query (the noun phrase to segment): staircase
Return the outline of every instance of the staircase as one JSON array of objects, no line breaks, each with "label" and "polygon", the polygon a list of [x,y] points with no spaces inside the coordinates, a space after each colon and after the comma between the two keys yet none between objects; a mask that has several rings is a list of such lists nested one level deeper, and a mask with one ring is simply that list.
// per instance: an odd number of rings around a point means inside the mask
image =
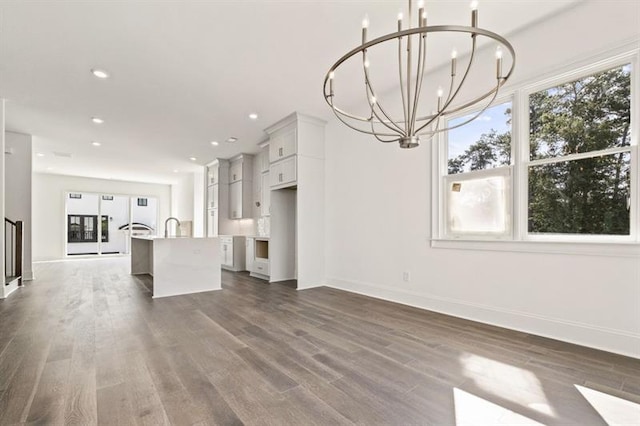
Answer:
[{"label": "staircase", "polygon": [[23,260],[23,221],[13,221],[5,218],[5,254],[4,258],[5,276],[5,286],[10,286],[21,285]]}]

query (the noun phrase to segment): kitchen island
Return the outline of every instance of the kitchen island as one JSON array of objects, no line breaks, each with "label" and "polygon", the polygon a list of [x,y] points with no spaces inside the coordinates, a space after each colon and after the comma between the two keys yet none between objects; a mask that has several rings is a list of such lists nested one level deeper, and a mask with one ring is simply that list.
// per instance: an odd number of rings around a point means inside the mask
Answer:
[{"label": "kitchen island", "polygon": [[153,298],[172,296],[217,290],[221,289],[220,244],[218,238],[190,238],[186,237],[164,238],[153,236],[131,236],[131,275],[148,274],[153,277]]}]

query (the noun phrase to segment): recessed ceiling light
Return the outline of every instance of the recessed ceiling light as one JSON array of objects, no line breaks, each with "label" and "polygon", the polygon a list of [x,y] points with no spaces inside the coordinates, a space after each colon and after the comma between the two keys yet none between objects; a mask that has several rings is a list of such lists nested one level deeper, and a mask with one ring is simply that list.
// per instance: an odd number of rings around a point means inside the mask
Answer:
[{"label": "recessed ceiling light", "polygon": [[92,69],[91,71],[94,76],[101,79],[106,79],[110,76],[109,75],[106,71],[99,69]]},{"label": "recessed ceiling light", "polygon": [[220,144],[216,141],[212,141],[210,142],[212,146],[217,146]]},{"label": "recessed ceiling light", "polygon": [[173,172],[173,173],[177,173],[180,171],[178,169],[174,169]]},{"label": "recessed ceiling light", "polygon": [[249,114],[249,118],[253,120],[256,120],[258,118],[258,114],[254,113],[250,113],[252,114]]},{"label": "recessed ceiling light", "polygon": [[48,167],[45,169],[49,171],[53,170],[53,167]]},{"label": "recessed ceiling light", "polygon": [[237,141],[238,139],[235,137],[229,137],[226,141],[226,142],[231,143],[233,143]]},{"label": "recessed ceiling light", "polygon": [[198,160],[197,159],[196,157],[190,157],[189,160],[194,161]]},{"label": "recessed ceiling light", "polygon": [[41,152],[35,154],[39,157],[43,157],[46,155],[43,153],[39,153]]},{"label": "recessed ceiling light", "polygon": [[92,117],[92,119],[91,119],[94,123],[99,124],[105,123],[104,122],[104,120],[98,117]]},{"label": "recessed ceiling light", "polygon": [[102,146],[101,145],[101,143],[96,141],[92,142],[92,145],[96,147]]}]

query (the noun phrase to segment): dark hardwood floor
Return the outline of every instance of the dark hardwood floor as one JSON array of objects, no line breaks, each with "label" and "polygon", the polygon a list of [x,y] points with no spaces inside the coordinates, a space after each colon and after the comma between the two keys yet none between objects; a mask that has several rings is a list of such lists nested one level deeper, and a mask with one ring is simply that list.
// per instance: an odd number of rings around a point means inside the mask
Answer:
[{"label": "dark hardwood floor", "polygon": [[376,424],[400,425],[449,424],[559,424],[598,425],[618,421],[632,424],[640,422],[640,361],[608,353],[476,323],[327,288],[297,291],[287,286],[266,283],[243,274],[223,273],[223,291],[151,300],[148,281],[129,275],[127,257],[37,264],[35,281],[0,303],[0,424],[146,424],[150,425],[235,424],[307,425]]}]

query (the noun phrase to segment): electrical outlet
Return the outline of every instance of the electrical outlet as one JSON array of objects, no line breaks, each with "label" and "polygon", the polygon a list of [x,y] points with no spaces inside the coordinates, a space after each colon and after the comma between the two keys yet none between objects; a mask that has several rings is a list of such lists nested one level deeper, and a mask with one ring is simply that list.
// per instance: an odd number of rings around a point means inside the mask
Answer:
[{"label": "electrical outlet", "polygon": [[403,281],[405,282],[409,282],[410,280],[410,272],[408,271],[404,271],[403,274]]}]

